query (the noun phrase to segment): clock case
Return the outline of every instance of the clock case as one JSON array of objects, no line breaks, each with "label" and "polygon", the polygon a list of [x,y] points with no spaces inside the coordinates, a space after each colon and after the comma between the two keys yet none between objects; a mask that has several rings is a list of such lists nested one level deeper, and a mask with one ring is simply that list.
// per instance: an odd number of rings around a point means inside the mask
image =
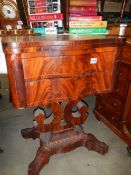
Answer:
[{"label": "clock case", "polygon": [[[22,29],[24,28],[28,28],[27,16],[26,7],[26,0],[0,0],[0,29],[3,30],[8,30],[8,27],[6,26],[11,26],[11,30],[15,30],[19,29],[17,28],[19,24],[19,21],[23,21],[20,23],[23,23],[22,28]],[[2,10],[2,6],[4,5],[7,4],[11,5],[14,9],[16,13],[16,14],[15,18],[6,18],[3,13]]]}]

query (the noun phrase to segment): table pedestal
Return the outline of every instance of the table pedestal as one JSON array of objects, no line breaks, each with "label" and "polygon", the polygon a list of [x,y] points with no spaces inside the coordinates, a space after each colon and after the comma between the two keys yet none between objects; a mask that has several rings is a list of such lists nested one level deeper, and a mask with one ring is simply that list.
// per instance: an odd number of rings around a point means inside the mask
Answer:
[{"label": "table pedestal", "polygon": [[[85,146],[88,150],[92,150],[97,152],[101,154],[104,154],[108,152],[108,147],[105,143],[98,140],[97,140],[95,136],[91,134],[86,134],[83,130],[82,126],[80,124],[84,123],[85,119],[87,118],[87,114],[88,106],[86,105],[81,101],[82,102],[71,102],[67,103],[64,109],[63,116],[64,114],[64,119],[66,119],[66,123],[62,124],[60,124],[53,122],[54,120],[59,118],[59,122],[60,122],[62,111],[61,105],[57,103],[54,103],[46,105],[52,109],[55,115],[53,120],[49,120],[51,117],[46,118],[42,121],[44,117],[44,113],[40,110],[35,113],[34,114],[35,122],[37,122],[37,126],[31,128],[27,128],[22,130],[22,136],[25,138],[30,138],[34,139],[39,138],[40,142],[40,146],[37,151],[36,155],[33,161],[30,163],[28,171],[28,175],[39,175],[39,173],[43,166],[48,163],[51,156],[58,153],[63,153],[68,152],[75,149],[76,148],[81,146]],[[77,106],[77,110],[72,113],[72,108],[75,104]],[[42,124],[45,119],[46,119],[51,123]]]}]

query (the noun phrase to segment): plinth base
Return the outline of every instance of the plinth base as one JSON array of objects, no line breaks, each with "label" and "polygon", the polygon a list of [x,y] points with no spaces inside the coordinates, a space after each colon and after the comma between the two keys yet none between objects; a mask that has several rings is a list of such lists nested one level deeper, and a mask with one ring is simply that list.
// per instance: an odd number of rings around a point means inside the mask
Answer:
[{"label": "plinth base", "polygon": [[[59,153],[63,153],[68,152],[75,149],[76,148],[81,146],[85,146],[88,150],[92,150],[97,152],[101,154],[104,154],[108,152],[108,146],[103,142],[98,141],[95,136],[91,134],[85,134],[83,130],[79,131],[76,131],[75,128],[68,128],[70,129],[61,130],[63,131],[54,132],[50,135],[52,135],[50,141],[47,142],[47,139],[46,142],[42,139],[40,139],[40,146],[37,151],[37,153],[33,161],[30,163],[28,171],[28,175],[39,175],[40,170],[44,167],[45,164],[48,164],[50,157],[55,154]],[[28,134],[28,132],[26,137],[26,134],[25,133],[29,131],[31,130],[27,129],[29,130],[24,129],[26,130],[22,130],[22,133],[24,133],[23,137],[27,138],[29,135],[31,139],[31,135]],[[32,131],[32,139],[33,137],[34,139],[34,135]]]}]

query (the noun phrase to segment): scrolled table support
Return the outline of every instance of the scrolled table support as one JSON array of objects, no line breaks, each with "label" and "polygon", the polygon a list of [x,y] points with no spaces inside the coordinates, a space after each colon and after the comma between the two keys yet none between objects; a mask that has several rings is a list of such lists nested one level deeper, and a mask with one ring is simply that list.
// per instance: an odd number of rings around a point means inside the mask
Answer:
[{"label": "scrolled table support", "polygon": [[92,150],[97,152],[103,155],[104,154],[108,152],[108,146],[103,142],[98,141],[95,136],[91,134],[87,134],[82,131],[83,132],[80,132],[74,131],[74,128],[71,128],[64,131],[60,131],[55,133],[54,134],[51,141],[45,144],[42,144],[43,142],[41,139],[41,145],[38,149],[37,153],[33,161],[30,163],[28,172],[29,174],[30,175],[39,175],[40,170],[48,163],[51,156],[58,153],[63,153],[71,151],[78,147],[83,146],[85,146],[88,150]]},{"label": "scrolled table support", "polygon": [[[63,109],[61,103],[52,103],[46,104],[44,105],[52,110],[51,115],[47,117],[45,111],[41,107],[36,110],[34,114],[35,126],[31,128],[24,129],[21,133],[24,138],[30,138],[34,139],[39,138],[40,142],[40,146],[37,151],[36,155],[33,161],[30,163],[28,171],[28,175],[39,175],[39,173],[43,167],[47,164],[48,164],[50,157],[55,154],[68,152],[73,150],[78,147],[83,146],[87,148],[89,150],[95,151],[101,154],[104,154],[108,152],[108,147],[105,143],[98,140],[97,140],[95,136],[91,134],[86,134],[83,129],[81,125],[84,123],[88,116],[88,105],[84,103],[84,102],[80,100],[80,101],[68,101]],[[63,120],[63,118],[65,123],[61,125],[61,120]],[[73,110],[74,105],[75,106],[75,110]]]}]

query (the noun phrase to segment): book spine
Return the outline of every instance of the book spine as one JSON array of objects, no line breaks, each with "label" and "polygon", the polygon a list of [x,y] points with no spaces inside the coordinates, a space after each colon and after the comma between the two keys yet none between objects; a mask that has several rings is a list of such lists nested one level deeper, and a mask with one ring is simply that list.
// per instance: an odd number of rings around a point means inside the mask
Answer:
[{"label": "book spine", "polygon": [[70,10],[69,8],[70,13],[84,12],[96,12],[97,9],[96,6],[85,6],[87,7],[81,6],[70,6]]},{"label": "book spine", "polygon": [[86,21],[93,20],[99,21],[97,20],[102,20],[102,16],[87,16],[75,17],[76,16],[72,17],[74,16],[71,17],[70,15],[69,20],[76,21],[74,20],[79,21],[84,21],[82,20]]},{"label": "book spine", "polygon": [[[34,28],[33,31],[34,29],[34,33],[38,33],[43,35],[47,34],[45,32],[45,28]],[[30,23],[30,25],[31,25],[31,24]]]},{"label": "book spine", "polygon": [[72,17],[76,17],[79,16],[77,17],[82,16],[97,16],[97,13],[95,12],[78,12],[76,13],[70,13],[70,16]]},{"label": "book spine", "polygon": [[57,20],[53,21],[49,21],[35,22],[30,22],[31,27],[34,28],[47,27],[62,27],[63,25],[62,20]]},{"label": "book spine", "polygon": [[47,5],[47,0],[42,0],[44,1],[40,0],[42,1],[30,1],[28,0],[28,6],[29,8],[34,7],[38,7]]},{"label": "book spine", "polygon": [[107,26],[107,21],[93,21],[95,22],[89,21],[69,21],[69,27],[72,28],[106,28]]},{"label": "book spine", "polygon": [[74,34],[107,34],[107,29],[105,28],[69,28],[69,33]]},{"label": "book spine", "polygon": [[75,2],[84,3],[82,2],[86,3],[90,3],[95,4],[97,3],[97,0],[70,0],[70,2],[74,2],[77,3]]},{"label": "book spine", "polygon": [[53,6],[49,7],[48,6],[36,7],[28,8],[29,14],[30,15],[35,14],[48,13],[60,13],[60,6],[58,5],[54,7]]},{"label": "book spine", "polygon": [[36,7],[32,8],[29,8],[29,14],[43,13],[47,13],[47,7],[45,6],[41,7],[34,8]]},{"label": "book spine", "polygon": [[75,1],[70,1],[70,6],[86,6],[97,5],[97,3],[95,2],[81,1],[83,2],[79,1],[81,2],[77,1],[79,2]]},{"label": "book spine", "polygon": [[82,2],[82,1],[91,3],[92,1],[94,3],[98,1],[96,0],[71,0],[69,1],[73,1],[77,2],[76,1],[78,2]]},{"label": "book spine", "polygon": [[[38,2],[44,2],[45,1],[46,2],[48,0],[29,0],[27,1]],[[78,1],[79,1],[80,0],[78,0]]]},{"label": "book spine", "polygon": [[61,13],[56,13],[54,14],[48,14],[34,15],[29,15],[28,18],[30,22],[40,21],[53,20],[63,20],[63,14]]},{"label": "book spine", "polygon": [[50,27],[44,28],[45,27],[41,28],[36,28],[32,29],[34,30],[34,33],[38,33],[43,35],[48,34],[60,34],[64,33],[64,30],[56,27]]},{"label": "book spine", "polygon": [[28,0],[28,6],[29,8],[34,7],[47,6],[55,6],[59,4],[60,6],[60,0],[55,1],[53,2],[54,1],[49,2],[48,0],[38,0],[40,1],[33,0],[29,1],[31,0]]}]

